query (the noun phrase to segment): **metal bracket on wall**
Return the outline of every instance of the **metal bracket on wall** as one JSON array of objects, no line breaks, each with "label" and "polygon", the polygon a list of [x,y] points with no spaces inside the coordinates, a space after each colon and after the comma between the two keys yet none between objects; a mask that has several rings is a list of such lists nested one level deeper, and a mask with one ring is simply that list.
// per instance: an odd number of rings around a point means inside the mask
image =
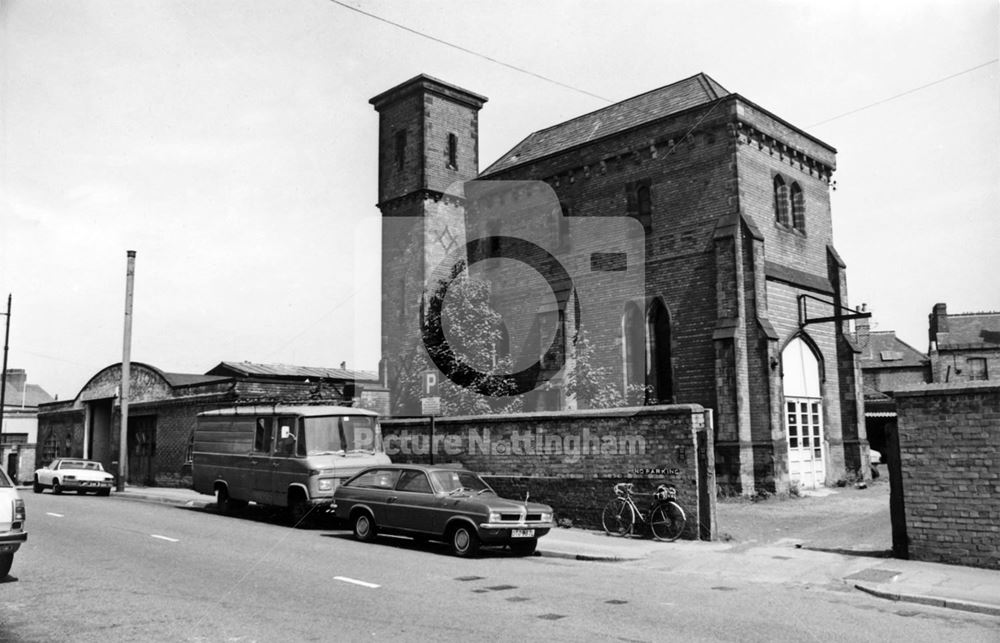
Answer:
[{"label": "metal bracket on wall", "polygon": [[[832,301],[828,301],[812,295],[804,294],[800,294],[797,298],[798,304],[799,324],[800,328],[810,324],[829,322],[840,322],[855,319],[866,319],[871,317],[872,313],[861,310],[849,308]],[[831,316],[815,317],[810,318],[808,312],[808,300],[813,300],[834,309],[835,314]]]}]

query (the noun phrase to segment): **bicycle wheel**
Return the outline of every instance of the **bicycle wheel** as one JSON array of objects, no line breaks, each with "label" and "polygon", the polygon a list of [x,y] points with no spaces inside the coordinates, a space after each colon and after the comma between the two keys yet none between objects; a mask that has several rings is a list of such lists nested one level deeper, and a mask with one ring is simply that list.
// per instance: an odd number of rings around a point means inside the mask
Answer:
[{"label": "bicycle wheel", "polygon": [[602,523],[605,530],[608,534],[623,535],[630,533],[635,519],[632,507],[626,501],[621,498],[615,498],[607,503],[602,513]]},{"label": "bicycle wheel", "polygon": [[676,502],[668,501],[658,505],[651,513],[650,524],[653,535],[659,541],[674,541],[683,533],[686,523],[686,517],[682,508]]}]

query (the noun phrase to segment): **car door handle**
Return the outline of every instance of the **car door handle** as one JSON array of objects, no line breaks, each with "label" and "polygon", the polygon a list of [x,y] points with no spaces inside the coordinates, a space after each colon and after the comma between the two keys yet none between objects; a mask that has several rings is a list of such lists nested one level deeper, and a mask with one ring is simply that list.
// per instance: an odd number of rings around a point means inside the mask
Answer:
[{"label": "car door handle", "polygon": [[391,504],[396,502],[397,498],[398,497],[390,497],[387,499],[387,503]]},{"label": "car door handle", "polygon": [[274,462],[273,461],[272,466],[274,469],[278,468],[279,464],[280,463]]}]

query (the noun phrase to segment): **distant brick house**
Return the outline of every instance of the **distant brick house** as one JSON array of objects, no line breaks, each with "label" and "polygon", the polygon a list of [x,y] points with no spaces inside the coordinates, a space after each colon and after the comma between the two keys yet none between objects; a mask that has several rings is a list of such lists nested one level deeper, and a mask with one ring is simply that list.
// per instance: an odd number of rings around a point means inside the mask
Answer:
[{"label": "distant brick house", "polygon": [[[203,411],[240,404],[292,402],[320,402],[357,405],[376,409],[387,406],[374,372],[234,362],[222,362],[205,374],[168,373],[147,364],[133,362],[130,366],[129,412],[127,438],[129,484],[176,486],[185,485],[190,474],[190,447],[197,414]],[[116,471],[120,447],[121,407],[119,397],[122,368],[120,363],[106,367],[93,376],[74,399],[40,405],[38,417],[38,461],[43,464],[62,456],[83,457],[101,461],[108,470]]]},{"label": "distant brick house", "polygon": [[929,318],[929,355],[933,383],[940,383],[988,381],[1000,382],[1000,312],[987,312],[948,314],[946,303],[939,303],[934,306]]},{"label": "distant brick house", "polygon": [[[864,383],[866,433],[872,449],[884,454],[886,426],[896,422],[896,409],[895,402],[888,392],[906,387],[930,382],[930,362],[927,356],[895,336],[895,331],[877,331],[867,334],[868,341],[861,356],[861,365]],[[863,337],[868,325],[859,323],[859,332]]]},{"label": "distant brick house", "polygon": [[[591,304],[582,320],[560,307],[535,307],[510,320],[512,341],[498,344],[517,363],[538,361],[546,383],[527,396],[526,410],[563,410],[581,406],[565,390],[572,368],[577,328],[597,338],[593,354],[607,368],[603,376],[625,395],[632,386],[647,390],[645,403],[696,403],[715,411],[715,461],[719,485],[751,496],[759,490],[787,492],[792,482],[811,487],[869,471],[858,348],[850,331],[846,268],[834,246],[830,192],[836,149],[703,74],[699,74],[528,135],[480,174],[479,167],[479,113],[487,98],[422,74],[370,99],[379,116],[379,206],[383,218],[382,279],[382,354],[394,402],[400,400],[401,368],[419,335],[428,302],[420,266],[437,264],[462,241],[472,213],[492,238],[516,237],[561,244],[560,231],[592,216],[637,221],[645,259],[645,283],[636,295],[592,249],[596,243],[614,257],[616,238],[572,238],[568,270],[607,272],[603,301]],[[545,232],[519,229],[504,201],[493,213],[449,190],[459,181],[543,181],[556,195],[559,221]],[[506,283],[491,281],[494,300],[516,306],[526,298],[523,283]],[[533,328],[554,327],[552,347],[532,337]],[[419,404],[400,412],[417,413]]]},{"label": "distant brick house", "polygon": [[53,401],[53,397],[39,385],[28,383],[25,370],[9,368],[6,374],[6,385],[2,429],[0,433],[0,464],[16,482],[21,482],[30,478],[34,469],[36,449],[39,405]]}]

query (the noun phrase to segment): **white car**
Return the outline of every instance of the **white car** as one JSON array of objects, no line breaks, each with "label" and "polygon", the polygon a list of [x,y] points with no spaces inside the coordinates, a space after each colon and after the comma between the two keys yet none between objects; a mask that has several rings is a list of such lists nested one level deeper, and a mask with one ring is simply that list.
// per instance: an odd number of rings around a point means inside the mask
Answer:
[{"label": "white car", "polygon": [[16,488],[4,470],[0,468],[0,579],[6,578],[12,565],[14,554],[27,539],[27,533],[25,529],[25,520],[26,516],[24,502],[20,497]]},{"label": "white car", "polygon": [[40,493],[47,487],[51,488],[54,494],[74,490],[81,494],[93,492],[103,496],[109,496],[114,482],[114,476],[104,470],[101,462],[72,458],[56,459],[48,465],[35,471],[33,485],[34,493]]}]

